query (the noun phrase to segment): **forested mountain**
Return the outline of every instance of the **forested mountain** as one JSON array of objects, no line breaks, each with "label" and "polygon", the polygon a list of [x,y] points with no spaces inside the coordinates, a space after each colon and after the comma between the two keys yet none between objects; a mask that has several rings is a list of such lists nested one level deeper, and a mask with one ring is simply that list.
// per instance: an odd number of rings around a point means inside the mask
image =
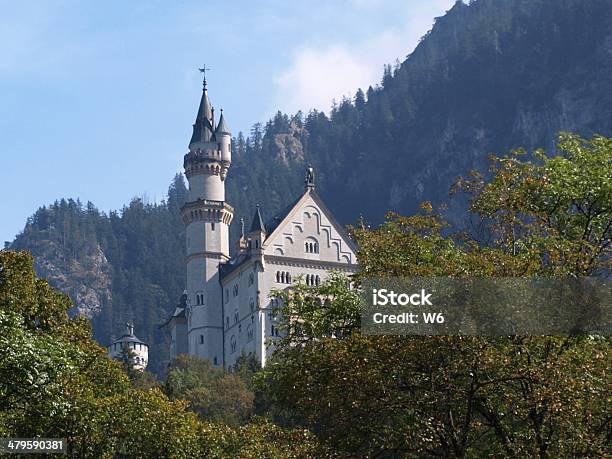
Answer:
[{"label": "forested mountain", "polygon": [[605,0],[476,0],[467,5],[458,1],[445,16],[436,19],[432,29],[407,59],[394,67],[388,66],[379,85],[358,92],[352,100],[344,99],[334,106],[329,117],[319,111],[292,118],[279,114],[262,129],[252,130],[250,154],[238,157],[229,178],[231,199],[242,210],[244,201],[252,207],[258,199],[271,211],[300,191],[300,177],[304,162],[312,162],[318,174],[318,189],[341,222],[353,222],[361,213],[376,224],[390,208],[405,213],[415,209],[422,200],[447,201],[450,186],[456,178],[474,168],[485,170],[489,153],[504,153],[515,147],[552,149],[558,131],[566,130],[589,136],[594,133],[609,135],[612,130],[612,2]]},{"label": "forested mountain", "polygon": [[184,233],[179,214],[187,193],[182,175],[176,175],[169,188],[167,200],[159,204],[149,204],[135,198],[119,212],[111,212],[108,216],[100,212],[90,203],[84,205],[78,201],[62,199],[47,207],[41,207],[28,221],[23,232],[17,236],[10,248],[17,250],[29,250],[35,255],[36,271],[65,293],[69,294],[77,306],[77,313],[91,317],[96,339],[105,345],[123,332],[125,321],[133,321],[137,335],[151,345],[150,370],[162,374],[168,361],[169,347],[168,330],[158,328],[168,317],[184,288]]},{"label": "forested mountain", "polygon": [[[317,188],[341,223],[353,223],[360,215],[377,224],[389,209],[408,214],[422,201],[444,202],[455,179],[475,168],[484,171],[489,152],[503,153],[514,147],[553,147],[558,131],[572,131],[588,136],[594,133],[612,135],[612,4],[609,0],[476,0],[467,5],[459,1],[442,17],[436,19],[433,28],[403,62],[386,67],[380,83],[334,105],[329,115],[318,111],[290,116],[280,112],[265,125],[256,124],[247,137],[240,133],[234,140],[234,156],[227,183],[227,200],[237,209],[231,234],[236,237],[239,217],[248,221],[257,202],[268,218],[301,193],[305,164],[312,163],[317,174]],[[151,345],[152,370],[162,372],[167,359],[167,331],[157,328],[173,309],[184,284],[182,225],[177,214],[186,194],[182,177],[174,178],[166,203],[151,205],[135,199],[121,211],[105,216],[92,206],[63,200],[37,211],[11,248],[31,250],[37,258],[38,271],[76,299],[80,312],[92,315],[96,337],[105,344],[126,320],[135,320],[137,334]],[[459,224],[463,214],[458,207],[451,217]],[[181,161],[181,146],[177,146],[177,161]]]}]

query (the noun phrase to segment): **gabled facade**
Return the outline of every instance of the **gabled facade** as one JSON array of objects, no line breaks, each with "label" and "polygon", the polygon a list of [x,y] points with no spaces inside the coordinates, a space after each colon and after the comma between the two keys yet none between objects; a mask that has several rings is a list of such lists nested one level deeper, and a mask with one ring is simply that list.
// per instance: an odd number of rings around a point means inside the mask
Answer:
[{"label": "gabled facade", "polygon": [[272,313],[276,300],[270,298],[271,290],[289,287],[301,277],[310,285],[317,285],[325,280],[331,270],[352,273],[356,272],[356,248],[316,192],[312,167],[308,169],[304,194],[266,224],[257,205],[249,230],[245,235],[243,222],[237,253],[232,259],[229,255],[229,226],[233,217],[233,209],[225,200],[225,180],[231,164],[231,135],[223,114],[216,127],[205,83],[192,138],[184,164],[189,186],[189,200],[182,209],[183,220],[186,225],[187,249],[187,286],[182,302],[169,320],[172,336],[171,356],[175,358],[182,351],[208,359],[215,365],[232,367],[241,354],[254,354],[263,367],[274,349],[274,341],[279,335]]}]

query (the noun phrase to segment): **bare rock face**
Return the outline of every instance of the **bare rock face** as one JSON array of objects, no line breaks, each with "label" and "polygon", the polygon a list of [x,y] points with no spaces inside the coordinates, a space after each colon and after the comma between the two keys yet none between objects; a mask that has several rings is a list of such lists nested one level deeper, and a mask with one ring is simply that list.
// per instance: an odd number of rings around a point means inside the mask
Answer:
[{"label": "bare rock face", "polygon": [[303,137],[308,135],[307,131],[303,128],[299,127],[294,123],[291,123],[289,133],[280,133],[274,135],[274,144],[277,158],[287,166],[290,162],[304,163],[304,148],[302,142]]},{"label": "bare rock face", "polygon": [[39,256],[35,253],[35,265],[37,273],[48,280],[51,285],[70,296],[74,303],[76,314],[92,319],[99,314],[103,307],[111,302],[111,266],[99,245],[95,246],[89,253],[73,259],[67,260],[61,256],[59,251],[52,249],[55,244],[49,240],[45,256]]}]

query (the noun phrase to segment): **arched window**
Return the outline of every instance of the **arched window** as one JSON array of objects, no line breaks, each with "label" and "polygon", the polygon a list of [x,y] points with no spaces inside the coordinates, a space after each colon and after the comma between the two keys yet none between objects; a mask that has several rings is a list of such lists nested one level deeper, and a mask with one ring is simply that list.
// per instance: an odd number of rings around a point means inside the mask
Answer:
[{"label": "arched window", "polygon": [[237,344],[235,335],[232,335],[230,341],[230,352],[233,353],[236,351],[236,346]]},{"label": "arched window", "polygon": [[250,301],[250,308],[251,312],[253,312],[255,308],[255,303],[253,298],[251,298]]},{"label": "arched window", "polygon": [[204,305],[204,294],[200,292],[196,293],[196,305]]},{"label": "arched window", "polygon": [[254,281],[254,274],[252,271],[249,275],[249,286],[252,285],[253,285]]},{"label": "arched window", "polygon": [[253,340],[254,334],[253,328],[250,324],[247,328],[247,340],[249,341]]},{"label": "arched window", "polygon": [[278,270],[276,273],[276,282],[279,283],[280,283],[280,273]]},{"label": "arched window", "polygon": [[200,344],[204,344],[204,335],[200,335]]},{"label": "arched window", "polygon": [[291,282],[291,275],[288,271],[286,274],[287,285],[288,284],[292,283]]},{"label": "arched window", "polygon": [[320,285],[320,279],[319,275],[317,275],[316,274],[315,283],[317,286]]},{"label": "arched window", "polygon": [[282,272],[281,275],[281,282],[284,283],[285,283],[285,272]]},{"label": "arched window", "polygon": [[308,253],[319,253],[319,245],[317,240],[313,237],[308,237],[305,243],[305,252]]},{"label": "arched window", "polygon": [[239,314],[238,310],[235,310],[234,313],[234,322],[235,324],[238,323],[239,319]]}]

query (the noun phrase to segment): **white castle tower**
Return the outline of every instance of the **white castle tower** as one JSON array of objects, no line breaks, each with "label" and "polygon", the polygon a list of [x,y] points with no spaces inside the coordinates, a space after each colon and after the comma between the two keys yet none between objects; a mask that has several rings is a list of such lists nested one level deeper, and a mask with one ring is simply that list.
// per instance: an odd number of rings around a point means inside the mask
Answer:
[{"label": "white castle tower", "polygon": [[208,359],[216,365],[223,365],[223,332],[222,289],[219,277],[219,264],[229,261],[229,226],[233,217],[233,208],[225,202],[225,181],[231,162],[231,134],[222,114],[215,128],[214,110],[208,98],[205,75],[204,77],[203,91],[188,152],[184,157],[184,170],[189,183],[189,193],[188,202],[182,207],[182,218],[186,228],[186,266],[187,272],[186,299],[187,337],[189,353]]},{"label": "white castle tower", "polygon": [[143,371],[146,369],[148,362],[148,345],[135,336],[133,323],[126,323],[126,329],[123,335],[112,342],[110,346],[107,347],[108,354],[111,358],[122,361],[126,361],[133,369]]},{"label": "white castle tower", "polygon": [[229,245],[229,228],[234,211],[225,201],[225,181],[231,162],[231,135],[222,114],[215,127],[214,112],[209,100],[204,79],[204,87],[188,152],[184,158],[184,170],[189,183],[189,198],[182,210],[182,218],[186,226],[186,289],[173,313],[166,323],[170,326],[171,339],[170,354],[173,359],[182,354],[195,355],[209,360],[215,365],[230,368],[243,356],[253,356],[262,367],[272,354],[281,332],[274,314],[280,303],[272,294],[279,289],[291,288],[301,280],[312,287],[326,280],[331,271],[340,271],[350,275],[357,271],[356,258],[357,248],[316,192],[313,168],[308,168],[304,193],[266,223],[262,217],[262,210],[257,205],[249,231],[245,235],[244,222],[241,218],[241,234],[235,255],[230,260]]}]

